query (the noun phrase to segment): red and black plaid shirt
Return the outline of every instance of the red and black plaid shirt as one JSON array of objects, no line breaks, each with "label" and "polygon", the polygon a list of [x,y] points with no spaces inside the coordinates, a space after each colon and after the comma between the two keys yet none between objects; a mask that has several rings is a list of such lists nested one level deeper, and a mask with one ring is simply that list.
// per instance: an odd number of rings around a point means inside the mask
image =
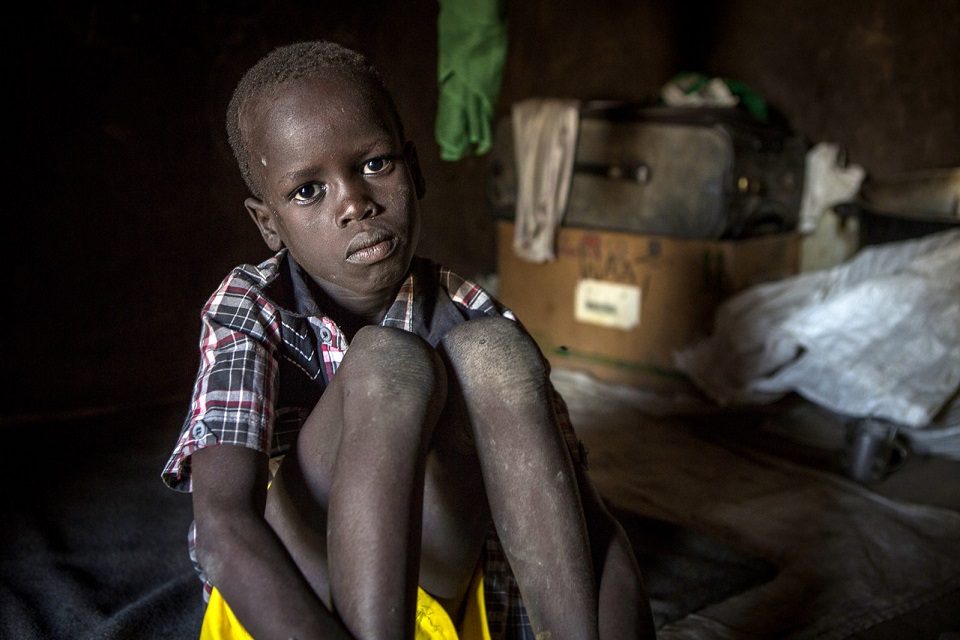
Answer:
[{"label": "red and black plaid shirt", "polygon": [[[207,302],[202,311],[201,360],[190,408],[179,439],[161,477],[173,490],[191,491],[190,455],[199,448],[220,444],[240,445],[263,451],[273,459],[283,456],[296,438],[300,427],[336,371],[349,344],[337,324],[320,310],[311,292],[312,282],[284,249],[258,266],[243,265],[233,270]],[[408,276],[381,324],[417,333],[435,347],[450,328],[469,319],[486,316],[500,316],[516,320],[513,314],[477,285],[424,258],[415,258]],[[484,584],[488,622],[493,640],[533,639],[533,635],[516,582],[496,535],[491,531],[484,549]],[[557,411],[573,460],[583,465],[582,448],[573,430],[562,398],[554,391]],[[195,557],[194,532],[192,525],[188,537],[189,552],[203,580],[205,598],[212,589]]]}]

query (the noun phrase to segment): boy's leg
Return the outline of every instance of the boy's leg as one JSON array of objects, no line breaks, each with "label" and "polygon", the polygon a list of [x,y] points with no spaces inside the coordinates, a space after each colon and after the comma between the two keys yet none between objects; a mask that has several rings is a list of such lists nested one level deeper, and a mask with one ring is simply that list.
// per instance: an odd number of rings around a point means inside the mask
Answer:
[{"label": "boy's leg", "polygon": [[549,389],[546,367],[538,347],[516,323],[502,318],[485,318],[460,324],[444,338],[441,350],[447,362],[450,394],[462,394],[472,425],[490,509],[499,536],[519,585],[537,637],[586,639],[598,637],[597,598],[586,527],[572,462],[560,430]]},{"label": "boy's leg", "polygon": [[610,512],[582,466],[576,466],[580,494],[586,518],[598,587],[598,611],[600,640],[627,640],[654,639],[656,635],[654,620],[634,550],[622,526]]},{"label": "boy's leg", "polygon": [[304,425],[295,448],[287,455],[268,495],[267,517],[320,597],[335,610],[354,635],[362,638],[411,637],[413,632],[419,566],[423,478],[427,448],[446,394],[444,368],[435,351],[415,334],[378,327],[367,327],[356,334],[333,380]]},{"label": "boy's leg", "polygon": [[490,526],[490,518],[481,470],[472,432],[463,402],[448,392],[446,405],[435,430],[428,454],[425,475],[420,580],[420,586],[441,602],[454,620],[458,618],[459,606],[474,576]]}]

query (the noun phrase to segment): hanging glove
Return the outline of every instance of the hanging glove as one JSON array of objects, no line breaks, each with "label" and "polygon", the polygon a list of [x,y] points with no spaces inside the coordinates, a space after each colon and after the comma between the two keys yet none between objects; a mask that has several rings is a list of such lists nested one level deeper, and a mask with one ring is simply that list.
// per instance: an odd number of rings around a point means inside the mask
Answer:
[{"label": "hanging glove", "polygon": [[435,131],[441,158],[445,160],[457,160],[467,155],[487,153],[492,145],[493,135],[493,110],[499,95],[507,46],[507,0],[440,0],[438,24],[438,69],[439,99]]}]

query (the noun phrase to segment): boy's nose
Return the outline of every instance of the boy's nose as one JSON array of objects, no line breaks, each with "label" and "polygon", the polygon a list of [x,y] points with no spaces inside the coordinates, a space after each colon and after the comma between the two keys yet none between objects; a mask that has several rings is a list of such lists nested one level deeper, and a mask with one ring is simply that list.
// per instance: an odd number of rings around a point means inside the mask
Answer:
[{"label": "boy's nose", "polygon": [[361,220],[376,214],[377,210],[377,205],[371,197],[365,184],[359,180],[346,180],[342,186],[342,195],[337,220],[338,226],[342,227],[353,221]]}]

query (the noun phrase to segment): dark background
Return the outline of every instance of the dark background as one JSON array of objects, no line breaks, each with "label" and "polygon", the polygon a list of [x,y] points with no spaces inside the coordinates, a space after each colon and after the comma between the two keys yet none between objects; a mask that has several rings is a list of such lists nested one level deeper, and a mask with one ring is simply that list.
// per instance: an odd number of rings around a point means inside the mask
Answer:
[{"label": "dark background", "polygon": [[[486,157],[441,162],[433,135],[437,101],[435,1],[247,2],[32,3],[7,22],[7,149],[4,212],[7,243],[13,246],[4,309],[7,344],[2,424],[21,424],[59,413],[96,412],[186,399],[197,364],[198,313],[203,301],[234,264],[263,260],[269,253],[241,205],[246,193],[226,143],[223,114],[233,87],[246,67],[275,46],[299,39],[330,38],[366,53],[385,76],[418,149],[428,180],[421,251],[472,278],[495,268],[494,220],[484,207]],[[837,142],[872,176],[960,165],[960,2],[798,0],[705,2],[653,0],[514,0],[509,8],[510,44],[497,116],[508,114],[511,103],[532,96],[641,100],[651,96],[678,71],[691,70],[746,82],[812,142]]]}]

